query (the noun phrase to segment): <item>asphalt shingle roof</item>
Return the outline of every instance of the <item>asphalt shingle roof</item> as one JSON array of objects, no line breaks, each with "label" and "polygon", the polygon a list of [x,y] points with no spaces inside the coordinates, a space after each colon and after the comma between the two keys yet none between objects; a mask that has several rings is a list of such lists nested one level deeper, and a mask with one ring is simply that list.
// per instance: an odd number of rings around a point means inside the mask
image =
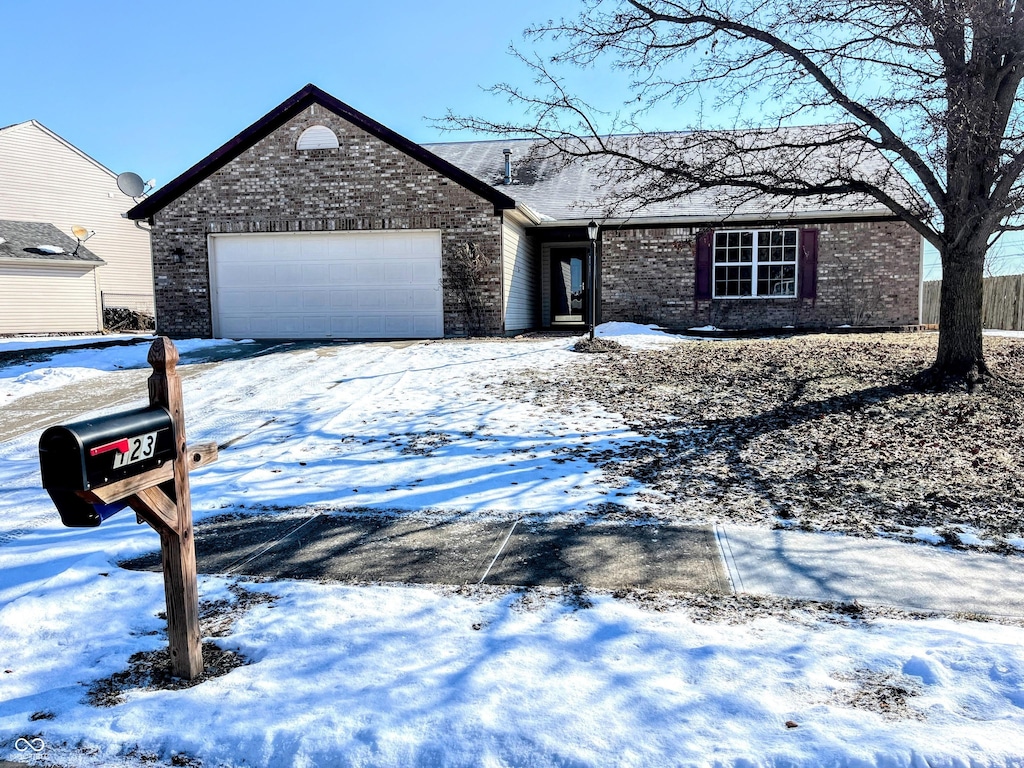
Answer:
[{"label": "asphalt shingle roof", "polygon": [[[891,214],[888,208],[864,194],[803,197],[753,196],[748,191],[725,187],[689,191],[665,201],[612,206],[610,201],[628,192],[630,182],[624,174],[617,174],[606,159],[595,157],[583,158],[567,164],[550,153],[531,154],[531,149],[537,145],[533,139],[512,139],[423,144],[424,148],[529,207],[545,219],[585,221],[590,218],[677,219],[763,218],[765,214],[803,216],[849,212],[877,215]],[[837,165],[853,166],[859,172],[885,177],[897,200],[909,203],[915,199],[913,191],[880,154],[873,152],[850,158],[848,148],[839,145],[823,150],[815,150],[823,168],[834,171]],[[682,153],[690,134],[676,133],[637,137],[609,137],[622,142],[634,142],[632,150],[640,153],[671,152],[677,146]],[[805,142],[812,131],[826,132],[838,130],[835,126],[783,129],[783,141],[793,137]],[[504,185],[504,149],[512,150],[513,184]],[[754,160],[770,167],[773,153],[769,150]],[[757,132],[736,132],[733,137],[757,136]],[[805,148],[798,156],[805,159],[810,154]],[[649,142],[649,148],[639,145],[643,141]]]},{"label": "asphalt shingle roof", "polygon": [[[84,245],[79,247],[75,255],[77,241],[62,232],[52,224],[46,223],[0,220],[0,259],[27,260],[35,260],[44,259],[53,261],[104,264],[103,260],[87,249]],[[58,252],[50,252],[51,248],[61,250]]]},{"label": "asphalt shingle roof", "polygon": [[[533,210],[542,221],[573,222],[654,219],[668,222],[742,220],[840,214],[884,216],[894,213],[865,194],[801,197],[758,195],[738,188],[721,187],[693,190],[692,186],[662,189],[654,201],[641,204],[628,202],[630,187],[657,177],[642,178],[598,156],[567,163],[558,155],[529,152],[535,141],[528,139],[416,144],[310,84],[128,212],[132,220],[150,217],[311,105],[318,104],[423,163],[494,204],[496,212],[520,204]],[[890,199],[914,210],[922,203],[882,155],[867,146],[852,125],[785,128],[774,131],[725,131],[714,134],[724,147],[744,146],[730,167],[771,181],[778,169],[796,169],[822,180],[845,179],[850,171],[891,191]],[[707,147],[695,146],[694,134],[682,132],[633,136],[612,136],[605,139],[626,144],[639,156],[663,158],[670,167],[682,153],[698,159]],[[504,148],[513,151],[513,184],[504,184]],[[823,139],[824,149],[811,148]]]}]

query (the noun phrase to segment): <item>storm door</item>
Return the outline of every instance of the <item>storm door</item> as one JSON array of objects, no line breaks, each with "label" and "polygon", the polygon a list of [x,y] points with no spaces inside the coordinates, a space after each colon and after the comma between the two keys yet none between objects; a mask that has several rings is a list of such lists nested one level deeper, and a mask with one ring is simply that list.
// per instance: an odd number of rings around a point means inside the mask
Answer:
[{"label": "storm door", "polygon": [[552,323],[585,323],[587,303],[586,266],[587,248],[564,249],[560,248],[551,250],[551,264],[552,270],[551,281]]}]

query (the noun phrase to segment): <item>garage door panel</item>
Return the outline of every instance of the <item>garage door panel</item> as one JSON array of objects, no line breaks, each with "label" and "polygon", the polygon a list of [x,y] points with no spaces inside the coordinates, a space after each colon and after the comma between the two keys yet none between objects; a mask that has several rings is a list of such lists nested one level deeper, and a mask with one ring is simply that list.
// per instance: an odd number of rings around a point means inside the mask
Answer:
[{"label": "garage door panel", "polygon": [[308,315],[304,317],[304,335],[315,337],[325,337],[330,335],[330,321],[328,316],[324,315]]},{"label": "garage door panel", "polygon": [[390,259],[396,258],[401,259],[405,259],[412,255],[414,251],[416,243],[412,238],[387,238],[382,241],[382,257]]},{"label": "garage door panel", "polygon": [[332,289],[330,292],[330,305],[331,309],[337,312],[343,312],[356,309],[358,297],[358,291],[354,289]]},{"label": "garage door panel", "polygon": [[263,336],[273,338],[277,327],[277,318],[269,315],[263,316],[251,316],[247,318],[239,318],[240,321],[248,320],[247,329],[247,334],[258,337]]},{"label": "garage door panel", "polygon": [[356,252],[356,245],[355,238],[349,237],[327,238],[328,248],[328,258],[333,261],[350,259]]},{"label": "garage door panel", "polygon": [[285,315],[277,317],[277,331],[276,336],[287,337],[302,337],[305,324],[305,316],[298,314],[293,315]]},{"label": "garage door panel", "polygon": [[430,262],[423,260],[417,260],[411,264],[412,272],[411,281],[416,284],[428,284],[433,283],[439,285],[441,277],[440,272],[436,265]]},{"label": "garage door panel", "polygon": [[384,318],[379,316],[371,316],[361,315],[356,318],[356,334],[362,338],[381,338],[385,337]]},{"label": "garage door panel", "polygon": [[437,292],[431,289],[408,289],[404,290],[387,290],[386,295],[385,306],[394,313],[403,314],[401,313],[415,312],[419,314],[434,308],[438,302]]},{"label": "garage door panel", "polygon": [[437,231],[395,232],[295,233],[255,235],[220,235],[211,237],[211,275],[214,291],[216,333],[228,337],[365,338],[422,338],[443,336],[440,237]]},{"label": "garage door panel", "polygon": [[357,277],[356,265],[351,263],[345,263],[331,262],[329,266],[329,278],[332,285],[341,285],[354,283]]},{"label": "garage door panel", "polygon": [[330,291],[326,289],[318,290],[307,290],[303,292],[302,302],[302,306],[305,311],[318,312],[326,312],[330,307]]},{"label": "garage door panel", "polygon": [[439,318],[433,319],[418,315],[414,318],[413,333],[416,338],[433,338],[443,335],[443,320]]},{"label": "garage door panel", "polygon": [[235,288],[262,286],[274,286],[276,271],[273,264],[229,264],[220,270],[218,283]]},{"label": "garage door panel", "polygon": [[250,302],[251,294],[245,291],[229,290],[225,290],[220,293],[220,310],[233,314],[241,312],[246,313],[250,308]]},{"label": "garage door panel", "polygon": [[294,313],[302,310],[302,292],[297,290],[278,290],[275,295],[275,303],[271,305],[277,312],[290,313]]},{"label": "garage door panel", "polygon": [[395,262],[384,265],[384,277],[387,284],[391,285],[411,282],[413,277],[413,270],[412,265],[407,262]]},{"label": "garage door panel", "polygon": [[356,301],[356,308],[361,311],[370,310],[382,310],[387,308],[384,294],[380,291],[365,291],[357,294]]},{"label": "garage door panel", "polygon": [[324,262],[323,263],[303,264],[301,278],[303,284],[308,285],[327,285],[331,278],[330,263]]},{"label": "garage door panel", "polygon": [[356,316],[352,315],[331,315],[330,322],[331,336],[337,338],[352,338],[357,336]]},{"label": "garage door panel", "polygon": [[399,317],[391,315],[385,319],[384,328],[385,332],[390,336],[409,336],[413,335],[416,328],[416,322],[414,317]]},{"label": "garage door panel", "polygon": [[276,266],[272,263],[254,265],[248,270],[245,264],[240,265],[239,269],[245,273],[236,281],[230,280],[228,284],[236,284],[240,286],[247,285],[272,287],[276,285]]},{"label": "garage door panel", "polygon": [[289,263],[285,264],[277,264],[275,276],[277,286],[283,286],[302,285],[302,265],[297,263]]},{"label": "garage door panel", "polygon": [[409,299],[409,305],[412,309],[419,310],[428,310],[437,307],[441,300],[440,290],[436,289],[418,289],[410,292]]},{"label": "garage door panel", "polygon": [[354,282],[371,287],[376,287],[386,282],[385,271],[383,264],[364,261],[358,262],[356,276]]},{"label": "garage door panel", "polygon": [[285,262],[291,262],[301,258],[301,244],[298,238],[285,235],[272,236],[274,241],[274,247],[275,259],[278,263]]},{"label": "garage door panel", "polygon": [[252,335],[248,318],[240,317],[228,317],[221,321],[219,333],[224,337],[229,338],[246,338]]},{"label": "garage door panel", "polygon": [[240,239],[236,240],[224,238],[219,243],[224,249],[223,255],[231,261],[240,256],[250,263],[274,263],[277,258],[274,241],[270,240],[244,242]]},{"label": "garage door panel", "polygon": [[301,259],[306,260],[312,260],[321,261],[330,258],[330,248],[327,238],[319,237],[308,237],[300,239],[300,251]]},{"label": "garage door panel", "polygon": [[352,257],[359,259],[367,259],[375,261],[379,261],[384,255],[383,236],[363,236],[361,237],[353,237],[355,245],[353,252]]},{"label": "garage door panel", "polygon": [[383,292],[384,306],[395,312],[407,310],[410,308],[411,292],[406,289],[388,289]]}]

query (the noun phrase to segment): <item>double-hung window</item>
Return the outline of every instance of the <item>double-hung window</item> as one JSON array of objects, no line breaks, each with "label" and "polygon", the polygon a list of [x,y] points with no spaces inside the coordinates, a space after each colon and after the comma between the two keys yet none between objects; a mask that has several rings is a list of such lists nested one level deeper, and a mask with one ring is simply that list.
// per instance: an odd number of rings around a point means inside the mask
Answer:
[{"label": "double-hung window", "polygon": [[798,230],[794,229],[774,229],[770,230],[731,230],[715,232],[713,248],[713,282],[715,298],[791,298],[797,295]]}]

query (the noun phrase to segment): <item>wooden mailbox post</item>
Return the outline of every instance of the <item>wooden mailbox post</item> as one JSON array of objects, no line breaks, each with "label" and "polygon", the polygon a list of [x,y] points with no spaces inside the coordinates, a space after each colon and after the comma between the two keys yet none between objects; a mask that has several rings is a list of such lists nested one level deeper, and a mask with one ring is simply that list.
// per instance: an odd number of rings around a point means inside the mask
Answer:
[{"label": "wooden mailbox post", "polygon": [[154,370],[148,381],[150,405],[164,407],[172,417],[175,454],[172,462],[113,483],[77,493],[92,504],[111,504],[122,500],[160,535],[171,668],[173,675],[192,680],[204,672],[199,621],[197,575],[188,471],[216,461],[218,448],[215,443],[187,446],[181,383],[176,367],[180,356],[170,339],[162,337],[152,343],[147,359]]}]

